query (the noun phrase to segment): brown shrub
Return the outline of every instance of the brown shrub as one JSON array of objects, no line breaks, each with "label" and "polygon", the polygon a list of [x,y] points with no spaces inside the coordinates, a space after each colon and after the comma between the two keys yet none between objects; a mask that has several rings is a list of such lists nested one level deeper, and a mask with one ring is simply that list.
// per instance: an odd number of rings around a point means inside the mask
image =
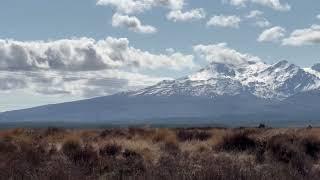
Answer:
[{"label": "brown shrub", "polygon": [[152,135],[152,140],[155,142],[164,142],[170,140],[168,139],[175,140],[176,140],[176,135],[173,131],[166,129],[156,129],[153,136]]},{"label": "brown shrub", "polygon": [[204,141],[209,140],[207,139],[211,138],[211,134],[209,132],[201,130],[188,130],[184,129],[182,130],[178,130],[176,134],[179,141],[183,141],[181,142],[195,140]]},{"label": "brown shrub", "polygon": [[53,136],[58,134],[61,133],[65,132],[65,130],[61,128],[53,127],[47,127],[49,128],[45,129],[44,134],[46,136]]},{"label": "brown shrub", "polygon": [[130,127],[128,130],[128,134],[133,137],[136,136],[146,137],[151,136],[154,132],[151,130],[144,128],[138,128]]},{"label": "brown shrub", "polygon": [[271,153],[271,154],[276,160],[281,161],[287,163],[289,163],[294,157],[298,155],[299,151],[301,151],[300,146],[299,146],[297,137],[288,135],[277,135],[273,137],[268,141],[267,148]]},{"label": "brown shrub", "polygon": [[97,153],[92,146],[88,145],[82,147],[79,141],[73,140],[67,140],[63,145],[62,149],[63,153],[67,156],[70,161],[76,165],[82,166],[83,167],[87,167],[89,172],[87,173],[90,173],[91,172],[93,167],[97,165],[98,156]]},{"label": "brown shrub", "polygon": [[66,156],[71,157],[78,152],[81,151],[81,147],[82,149],[80,142],[77,140],[69,139],[71,140],[66,140],[63,145],[62,147],[62,151]]},{"label": "brown shrub", "polygon": [[307,136],[309,137],[302,138],[300,143],[301,143],[303,149],[306,154],[312,158],[312,159],[317,160],[319,159],[320,147],[320,141],[317,137],[311,136]]},{"label": "brown shrub", "polygon": [[5,154],[9,153],[13,153],[13,152],[17,151],[17,148],[12,142],[4,140],[1,140],[0,143],[0,153]]},{"label": "brown shrub", "polygon": [[17,155],[15,156],[21,160],[19,161],[25,161],[29,164],[33,166],[37,166],[41,165],[41,163],[49,159],[50,158],[46,151],[45,146],[46,148],[47,144],[39,144],[36,142],[34,142],[31,144],[27,142],[18,142],[18,145],[19,149],[15,155]]},{"label": "brown shrub", "polygon": [[110,129],[106,129],[102,131],[101,131],[99,135],[101,138],[104,138],[112,134],[112,130]]},{"label": "brown shrub", "polygon": [[77,165],[78,165],[89,168],[87,170],[91,171],[93,167],[94,168],[97,165],[98,155],[97,153],[92,146],[88,145],[84,146],[86,147],[80,149],[80,151],[76,151],[71,157],[73,162]]},{"label": "brown shrub", "polygon": [[120,137],[128,137],[128,133],[126,129],[107,129],[103,130],[101,133],[100,131],[99,137],[101,138],[105,138]]},{"label": "brown shrub", "polygon": [[267,146],[268,151],[272,158],[278,161],[288,164],[293,168],[295,172],[301,175],[307,175],[311,168],[310,160],[309,159],[303,150],[299,141],[298,137],[297,137],[293,135],[276,135],[269,140]]},{"label": "brown shrub", "polygon": [[237,132],[235,133],[229,134],[224,137],[222,141],[217,145],[218,149],[228,151],[254,151],[257,146],[258,146],[258,142],[248,137],[247,133],[243,132]]},{"label": "brown shrub", "polygon": [[163,151],[170,154],[177,154],[181,151],[180,150],[179,144],[173,141],[169,141],[165,142],[162,148]]},{"label": "brown shrub", "polygon": [[144,164],[144,160],[142,156],[136,152],[131,150],[126,149],[122,154],[125,159],[126,160],[122,162],[122,168],[119,173],[122,175],[127,176],[136,176],[141,174],[146,171],[145,165]]},{"label": "brown shrub", "polygon": [[119,154],[121,152],[122,148],[121,146],[113,143],[114,144],[108,144],[104,146],[104,147],[100,149],[100,155],[105,156],[115,156]]}]

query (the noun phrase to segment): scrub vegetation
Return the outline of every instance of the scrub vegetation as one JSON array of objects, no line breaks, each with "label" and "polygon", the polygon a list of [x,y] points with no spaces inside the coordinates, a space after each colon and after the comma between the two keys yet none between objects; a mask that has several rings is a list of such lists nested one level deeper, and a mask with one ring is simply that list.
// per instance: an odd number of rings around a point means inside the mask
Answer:
[{"label": "scrub vegetation", "polygon": [[52,179],[70,180],[93,179],[163,179],[204,180],[208,179],[227,180],[267,180],[271,179],[282,180],[320,179],[320,129],[314,128],[286,129],[274,129],[262,127],[258,128],[241,128],[235,129],[213,128],[167,129],[141,128],[103,129],[86,130],[53,128],[41,129],[18,129],[4,130],[0,132],[0,179],[25,180],[37,179],[41,180]]}]

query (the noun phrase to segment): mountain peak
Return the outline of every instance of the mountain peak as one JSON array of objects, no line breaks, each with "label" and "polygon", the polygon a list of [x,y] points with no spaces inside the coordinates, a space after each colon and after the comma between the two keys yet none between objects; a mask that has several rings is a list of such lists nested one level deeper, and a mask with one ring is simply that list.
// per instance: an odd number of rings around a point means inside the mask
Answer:
[{"label": "mountain peak", "polygon": [[264,63],[261,61],[248,61],[244,64],[234,64],[219,62],[212,62],[207,66],[197,72],[185,77],[172,81],[164,81],[154,86],[136,92],[131,95],[144,95],[167,96],[179,95],[188,96],[199,96],[216,97],[224,95],[235,96],[233,95],[247,94],[251,94],[259,98],[279,100],[282,100],[295,94],[301,92],[312,90],[320,86],[320,79],[296,65],[283,60],[272,65]]},{"label": "mountain peak", "polygon": [[286,60],[282,60],[278,62],[273,65],[275,67],[283,67],[289,64],[291,64]]}]

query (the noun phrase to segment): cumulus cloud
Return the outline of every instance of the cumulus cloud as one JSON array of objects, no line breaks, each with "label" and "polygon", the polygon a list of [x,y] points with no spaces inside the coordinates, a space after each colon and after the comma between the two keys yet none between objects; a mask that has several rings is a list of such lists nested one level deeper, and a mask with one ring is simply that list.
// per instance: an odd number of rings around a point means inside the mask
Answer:
[{"label": "cumulus cloud", "polygon": [[158,30],[154,27],[149,25],[142,25],[141,21],[137,17],[133,16],[128,16],[126,15],[142,13],[156,7],[161,7],[168,8],[170,11],[167,18],[174,21],[185,21],[198,19],[202,19],[205,15],[203,9],[194,9],[189,11],[183,12],[182,10],[185,4],[185,0],[97,0],[97,5],[104,6],[109,6],[115,8],[116,13],[113,17],[112,23],[113,27],[126,27],[135,32],[144,33],[154,33]]},{"label": "cumulus cloud", "polygon": [[260,35],[257,40],[260,42],[279,42],[281,38],[283,38],[285,36],[286,30],[283,28],[279,26],[274,26],[276,27],[273,27],[269,29],[264,30]]},{"label": "cumulus cloud", "polygon": [[21,90],[40,94],[51,95],[64,95],[69,94],[79,96],[90,97],[107,95],[122,91],[139,89],[143,87],[151,85],[161,80],[171,78],[165,77],[154,77],[145,72],[145,70],[155,70],[170,69],[177,70],[188,69],[198,67],[193,63],[194,55],[187,55],[174,51],[170,53],[166,52],[162,54],[156,54],[129,46],[129,40],[125,38],[115,38],[109,37],[105,39],[97,41],[89,38],[67,39],[52,41],[29,41],[25,42],[10,40],[0,40],[0,92],[9,92],[12,90]]},{"label": "cumulus cloud", "polygon": [[256,10],[252,10],[249,14],[245,16],[246,18],[251,20],[252,18],[255,22],[254,21],[254,25],[261,28],[265,28],[271,26],[271,23],[265,18],[263,16],[264,13],[262,11]]},{"label": "cumulus cloud", "polygon": [[22,70],[26,71],[37,70],[52,70],[75,71],[88,71],[108,69],[112,69],[122,67],[129,67],[150,69],[163,68],[177,69],[188,68],[192,68],[194,64],[192,55],[187,55],[177,52],[169,55],[165,54],[155,54],[135,48],[129,45],[129,40],[125,38],[116,39],[116,38],[109,37],[104,40],[97,41],[89,38],[69,39],[45,42],[43,41],[35,41],[25,42],[10,40],[0,40],[0,70],[13,71],[18,71]]},{"label": "cumulus cloud", "polygon": [[141,21],[136,17],[134,16],[123,15],[118,13],[115,13],[112,18],[112,26],[115,27],[123,27],[127,28],[132,31],[140,33],[153,33],[157,32],[157,29],[155,27],[148,25],[142,25]]},{"label": "cumulus cloud", "polygon": [[269,7],[275,10],[282,11],[289,11],[291,8],[289,4],[287,3],[283,3],[279,0],[223,0],[223,2],[228,3],[235,6],[244,7],[249,3],[253,3],[268,7]]},{"label": "cumulus cloud", "polygon": [[272,25],[271,22],[270,22],[266,19],[259,19],[261,20],[257,20],[255,23],[256,26],[262,28],[270,27]]},{"label": "cumulus cloud", "polygon": [[223,27],[238,28],[241,21],[241,18],[237,16],[231,15],[233,16],[217,15],[215,16],[214,16],[207,22],[207,26],[214,26]]},{"label": "cumulus cloud", "polygon": [[246,64],[251,61],[252,62],[260,62],[261,60],[260,58],[249,54],[243,53],[241,53],[236,50],[229,48],[226,43],[220,43],[218,44],[202,45],[202,44],[194,46],[193,48],[195,52],[203,58],[210,62],[224,63],[233,65],[237,65]]},{"label": "cumulus cloud", "polygon": [[298,29],[293,31],[288,38],[283,39],[282,43],[283,45],[294,46],[311,45],[316,44],[320,44],[320,25],[313,25],[309,28],[303,29]]},{"label": "cumulus cloud", "polygon": [[250,13],[245,17],[250,18],[257,18],[263,15],[264,13],[261,11],[257,10],[254,10],[250,11]]},{"label": "cumulus cloud", "polygon": [[172,10],[175,10],[182,9],[185,3],[184,0],[97,0],[97,5],[111,6],[115,8],[119,12],[127,14],[132,14],[144,12],[144,11],[152,9],[154,7],[161,6],[166,7]]},{"label": "cumulus cloud", "polygon": [[175,22],[180,21],[184,22],[189,21],[204,19],[206,17],[206,13],[205,13],[204,9],[200,8],[196,9],[193,9],[189,11],[183,12],[181,11],[183,10],[178,10],[170,11],[167,15],[167,19],[168,19]]}]

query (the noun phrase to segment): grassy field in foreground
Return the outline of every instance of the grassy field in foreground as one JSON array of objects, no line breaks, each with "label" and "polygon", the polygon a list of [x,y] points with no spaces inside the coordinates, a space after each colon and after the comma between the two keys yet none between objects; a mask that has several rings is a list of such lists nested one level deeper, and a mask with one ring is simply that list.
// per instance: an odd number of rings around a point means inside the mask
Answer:
[{"label": "grassy field in foreground", "polygon": [[314,128],[288,129],[254,128],[228,129],[219,128],[167,129],[136,128],[116,129],[76,130],[53,128],[45,129],[16,129],[0,131],[0,179],[35,180],[57,179],[61,180],[76,179],[187,179],[248,180],[260,180],[279,179],[283,180],[320,179],[320,129]]}]

